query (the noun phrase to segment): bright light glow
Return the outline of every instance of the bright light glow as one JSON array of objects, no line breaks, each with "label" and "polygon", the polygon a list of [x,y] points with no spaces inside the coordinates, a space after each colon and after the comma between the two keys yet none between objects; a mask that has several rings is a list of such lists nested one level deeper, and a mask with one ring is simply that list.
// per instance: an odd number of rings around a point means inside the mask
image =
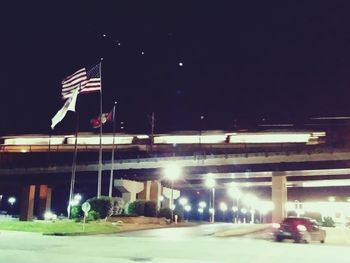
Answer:
[{"label": "bright light glow", "polygon": [[224,212],[227,211],[227,204],[223,202],[221,202],[219,206],[220,210]]},{"label": "bright light glow", "polygon": [[265,214],[274,209],[274,205],[272,201],[258,201],[257,206],[255,207],[260,213]]},{"label": "bright light glow", "polygon": [[243,203],[247,205],[252,207],[256,207],[258,204],[258,198],[252,194],[247,194],[245,195],[244,195],[242,199],[243,199]]},{"label": "bright light glow", "polygon": [[[78,144],[85,145],[99,145],[100,141],[100,137],[98,136],[89,135],[88,137],[78,137],[77,140]],[[116,135],[114,139],[114,143],[117,144],[132,144],[134,136],[126,135]],[[113,144],[113,135],[103,135],[102,138],[102,144]],[[67,144],[75,144],[75,137],[71,137],[67,139]],[[83,135],[78,135],[81,136]]]},{"label": "bright light glow", "polygon": [[185,197],[182,197],[179,199],[179,203],[183,206],[187,205],[188,201],[189,200]]},{"label": "bright light glow", "polygon": [[274,223],[273,222],[272,227],[276,229],[280,228],[280,224],[278,223]]},{"label": "bright light glow", "polygon": [[198,212],[202,214],[204,211],[204,209],[200,207],[199,209],[198,207]]},{"label": "bright light glow", "polygon": [[70,201],[70,206],[75,206],[79,205],[79,201],[75,199],[74,199]]},{"label": "bright light glow", "polygon": [[82,197],[79,193],[74,196],[74,200],[77,200],[79,203],[81,201]]},{"label": "bright light glow", "polygon": [[334,196],[330,196],[329,198],[328,196],[328,201],[331,202],[335,202],[335,200],[336,200]]},{"label": "bright light glow", "polygon": [[229,196],[235,199],[239,199],[241,198],[243,194],[238,188],[232,186],[228,188],[227,191]]},{"label": "bright light glow", "polygon": [[194,144],[199,143],[199,141],[203,144],[209,144],[224,143],[226,140],[227,136],[226,134],[212,135],[203,135],[202,133],[202,136],[198,135],[171,135],[155,136],[154,139],[154,143],[157,144]]},{"label": "bright light glow", "polygon": [[185,208],[186,213],[187,212],[191,211],[191,206],[189,205],[185,205],[184,210]]},{"label": "bright light glow", "polygon": [[160,202],[164,201],[164,196],[159,196],[159,200]]},{"label": "bright light glow", "polygon": [[24,153],[28,152],[28,150],[23,148],[22,147],[21,152]]},{"label": "bright light glow", "polygon": [[238,211],[238,207],[237,206],[233,206],[232,209],[233,212],[237,212]]},{"label": "bright light glow", "polygon": [[177,179],[181,176],[181,169],[178,165],[174,164],[170,164],[164,168],[164,176],[168,179],[172,181],[173,181]]},{"label": "bright light glow", "polygon": [[307,230],[305,226],[303,225],[298,225],[297,228],[299,231],[306,231]]},{"label": "bright light glow", "polygon": [[254,133],[236,134],[230,135],[229,139],[229,143],[305,143],[309,142],[310,136],[311,138],[311,133],[279,133],[276,132],[272,133]]},{"label": "bright light glow", "polygon": [[32,136],[25,137],[21,136],[23,137],[17,137],[7,138],[4,140],[4,144],[7,145],[47,145],[49,144],[54,145],[58,145],[63,144],[65,137],[63,136],[53,136],[52,135],[51,140],[49,136],[36,137]]},{"label": "bright light glow", "polygon": [[199,205],[200,208],[204,209],[206,206],[207,205],[205,201],[200,201],[198,205]]},{"label": "bright light glow", "polygon": [[179,62],[179,66],[181,66],[182,68],[183,64],[182,62],[181,62]]},{"label": "bright light glow", "polygon": [[44,214],[44,219],[47,220],[55,220],[57,219],[57,215],[53,213],[50,211],[46,211]]},{"label": "bright light glow", "polygon": [[16,202],[16,198],[14,197],[9,197],[8,200],[8,204],[9,202],[11,206]]},{"label": "bright light glow", "polygon": [[210,214],[214,214],[215,213],[215,209],[213,208],[209,208],[209,212]]},{"label": "bright light glow", "polygon": [[205,179],[205,183],[206,187],[210,188],[214,188],[216,184],[216,182],[212,173],[209,173],[207,176],[206,181]]},{"label": "bright light glow", "polygon": [[241,213],[246,214],[247,213],[247,209],[246,208],[242,208],[241,211]]},{"label": "bright light glow", "polygon": [[149,139],[149,136],[147,135],[137,135],[137,137],[136,135],[137,139]]}]

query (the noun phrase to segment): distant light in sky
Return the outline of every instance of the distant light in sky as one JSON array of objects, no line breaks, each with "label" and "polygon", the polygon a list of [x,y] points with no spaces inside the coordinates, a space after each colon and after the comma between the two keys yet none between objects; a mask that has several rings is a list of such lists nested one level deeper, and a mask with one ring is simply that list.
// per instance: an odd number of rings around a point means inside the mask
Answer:
[{"label": "distant light in sky", "polygon": [[103,38],[104,37],[108,36],[106,34],[102,34]]},{"label": "distant light in sky", "polygon": [[118,42],[118,46],[122,45],[120,44],[122,43]]},{"label": "distant light in sky", "polygon": [[180,61],[178,65],[181,67],[183,66],[183,63],[181,62]]},{"label": "distant light in sky", "polygon": [[144,55],[145,54],[144,51],[141,51],[141,54]]}]

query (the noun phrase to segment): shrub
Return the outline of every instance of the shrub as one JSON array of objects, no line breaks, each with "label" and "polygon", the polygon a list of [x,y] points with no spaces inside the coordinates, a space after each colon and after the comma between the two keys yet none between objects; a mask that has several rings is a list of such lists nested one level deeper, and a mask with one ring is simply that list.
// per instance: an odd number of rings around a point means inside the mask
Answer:
[{"label": "shrub", "polygon": [[112,208],[113,198],[110,198],[106,196],[103,196],[99,198],[94,197],[86,201],[89,202],[91,206],[91,210],[92,210],[98,213],[101,219],[102,218],[103,219],[112,214]]},{"label": "shrub", "polygon": [[73,219],[78,219],[83,217],[84,213],[82,210],[81,205],[75,205],[70,208],[70,218]]},{"label": "shrub", "polygon": [[138,200],[134,202],[135,204],[135,214],[137,214],[139,216],[143,216],[145,213],[145,204],[146,202],[142,200]]},{"label": "shrub", "polygon": [[130,202],[128,203],[127,204],[125,209],[126,213],[126,214],[131,215],[129,214],[136,215],[136,207],[135,202]]},{"label": "shrub", "polygon": [[335,227],[335,223],[333,219],[331,218],[333,217],[324,217],[322,222],[322,226],[327,227]]},{"label": "shrub", "polygon": [[93,210],[91,210],[88,212],[88,216],[86,218],[86,222],[93,221],[100,219],[100,217],[99,213]]},{"label": "shrub", "polygon": [[169,208],[161,208],[158,213],[158,217],[165,217],[167,219],[171,219],[171,209]]},{"label": "shrub", "polygon": [[144,212],[144,216],[152,217],[156,217],[157,215],[157,203],[154,201],[146,201],[145,203]]}]

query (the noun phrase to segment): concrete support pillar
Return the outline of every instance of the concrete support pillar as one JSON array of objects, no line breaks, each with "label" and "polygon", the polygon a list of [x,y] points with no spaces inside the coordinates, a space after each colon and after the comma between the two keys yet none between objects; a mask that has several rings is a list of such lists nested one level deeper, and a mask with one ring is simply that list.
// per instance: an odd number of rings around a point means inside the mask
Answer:
[{"label": "concrete support pillar", "polygon": [[155,201],[157,203],[157,207],[160,208],[161,206],[161,205],[162,187],[160,182],[158,181],[153,181],[151,182],[150,193],[150,200]]},{"label": "concrete support pillar", "polygon": [[52,189],[50,188],[46,185],[40,185],[39,192],[39,202],[38,213],[38,217],[39,219],[43,219],[44,217],[44,213],[49,210],[51,209],[51,199]]},{"label": "concrete support pillar", "polygon": [[132,202],[136,200],[136,194],[141,192],[144,188],[144,183],[135,181],[120,179],[114,181],[114,185],[122,194],[122,198],[125,204],[129,202]]},{"label": "concrete support pillar", "polygon": [[274,205],[274,209],[272,215],[272,221],[278,223],[282,221],[286,216],[286,211],[285,207],[287,202],[287,193],[286,176],[282,173],[274,173],[272,177],[272,201]]},{"label": "concrete support pillar", "polygon": [[35,185],[31,185],[27,186],[24,186],[22,190],[21,202],[20,211],[20,220],[23,221],[28,221],[33,219],[34,200],[35,196]]},{"label": "concrete support pillar", "polygon": [[[164,201],[163,200],[165,209],[166,208],[170,208],[171,202],[171,194],[172,190],[171,188],[163,187],[163,191]],[[173,189],[173,201],[179,198],[180,196],[180,191],[175,189]]]},{"label": "concrete support pillar", "polygon": [[145,181],[144,184],[144,188],[138,195],[138,199],[145,200],[147,201],[150,200],[151,183],[151,181]]}]

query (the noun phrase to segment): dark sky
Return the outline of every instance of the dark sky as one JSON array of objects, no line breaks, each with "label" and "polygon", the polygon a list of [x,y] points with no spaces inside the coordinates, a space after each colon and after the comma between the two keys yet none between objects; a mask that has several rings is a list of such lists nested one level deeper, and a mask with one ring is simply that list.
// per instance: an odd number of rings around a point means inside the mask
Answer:
[{"label": "dark sky", "polygon": [[[159,2],[145,1],[134,2],[128,1],[58,1],[55,5],[49,1],[43,2],[25,1],[14,3],[7,1],[1,7],[0,75],[1,79],[0,134],[17,133],[49,133],[50,120],[63,104],[60,95],[60,81],[82,67],[97,64],[100,58],[104,58],[102,67],[104,111],[109,111],[116,99],[118,121],[124,121],[127,132],[148,132],[150,127],[147,117],[153,110],[157,117],[156,132],[189,129],[233,129],[235,120],[240,124],[248,121],[259,123],[263,118],[271,122],[295,122],[317,116],[349,115],[350,111],[350,26],[349,5],[312,1],[298,4],[281,1],[272,5],[264,1],[225,4],[216,0],[204,5],[203,1],[166,1]],[[99,106],[98,94],[79,95],[80,123],[81,131],[92,131],[88,121],[97,114]],[[75,115],[71,113],[57,126],[56,133],[69,132],[74,130]],[[205,120],[200,124],[200,115],[205,115]]]}]

